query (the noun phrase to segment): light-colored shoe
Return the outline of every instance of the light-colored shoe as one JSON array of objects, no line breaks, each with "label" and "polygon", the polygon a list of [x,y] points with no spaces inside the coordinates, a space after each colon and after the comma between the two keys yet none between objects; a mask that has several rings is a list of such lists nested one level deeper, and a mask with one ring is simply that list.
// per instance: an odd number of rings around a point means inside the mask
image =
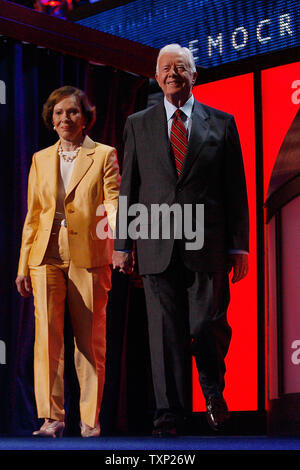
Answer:
[{"label": "light-colored shoe", "polygon": [[33,432],[33,436],[44,437],[51,437],[55,438],[58,437],[62,437],[64,432],[65,424],[63,421],[59,421],[51,419],[45,419],[44,423],[43,424],[39,430]]},{"label": "light-colored shoe", "polygon": [[96,427],[92,427],[83,422],[80,423],[81,432],[81,436],[85,438],[94,437],[98,437],[100,434],[100,425],[101,424],[97,423]]}]

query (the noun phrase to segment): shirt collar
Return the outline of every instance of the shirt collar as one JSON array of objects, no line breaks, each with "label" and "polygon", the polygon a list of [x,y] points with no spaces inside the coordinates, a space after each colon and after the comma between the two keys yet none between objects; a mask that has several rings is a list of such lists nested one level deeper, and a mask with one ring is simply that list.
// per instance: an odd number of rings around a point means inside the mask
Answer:
[{"label": "shirt collar", "polygon": [[[191,117],[194,102],[194,98],[192,94],[191,97],[185,102],[183,106],[179,108],[179,109],[183,111],[185,115],[189,118]],[[177,108],[164,97],[164,105],[166,110],[167,118],[168,122],[173,116],[173,115],[177,109]]]}]

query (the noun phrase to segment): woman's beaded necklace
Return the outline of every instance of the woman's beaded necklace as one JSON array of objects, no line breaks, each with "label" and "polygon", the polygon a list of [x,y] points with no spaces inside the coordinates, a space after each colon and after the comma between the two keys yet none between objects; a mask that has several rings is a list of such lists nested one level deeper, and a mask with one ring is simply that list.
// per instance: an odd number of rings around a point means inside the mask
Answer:
[{"label": "woman's beaded necklace", "polygon": [[77,156],[81,148],[81,143],[75,150],[69,151],[63,150],[61,144],[59,144],[59,147],[58,152],[60,157],[62,157],[65,162],[72,162]]}]

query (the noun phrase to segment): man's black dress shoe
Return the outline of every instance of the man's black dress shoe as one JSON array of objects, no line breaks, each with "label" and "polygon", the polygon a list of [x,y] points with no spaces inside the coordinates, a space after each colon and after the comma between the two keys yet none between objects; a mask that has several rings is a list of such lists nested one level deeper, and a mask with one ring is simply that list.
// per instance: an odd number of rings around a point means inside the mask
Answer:
[{"label": "man's black dress shoe", "polygon": [[177,436],[177,431],[176,426],[172,423],[163,423],[158,426],[155,426],[152,432],[152,436],[155,437],[173,437]]},{"label": "man's black dress shoe", "polygon": [[206,400],[207,414],[207,419],[208,423],[213,430],[217,431],[221,430],[223,426],[230,416],[228,410],[227,405],[223,397],[211,397]]}]

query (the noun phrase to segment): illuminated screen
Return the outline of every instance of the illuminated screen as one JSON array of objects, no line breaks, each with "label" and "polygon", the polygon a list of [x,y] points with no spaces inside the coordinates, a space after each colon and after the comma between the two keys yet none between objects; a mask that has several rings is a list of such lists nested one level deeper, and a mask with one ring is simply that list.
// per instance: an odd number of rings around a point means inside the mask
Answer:
[{"label": "illuminated screen", "polygon": [[[262,103],[263,133],[264,189],[264,201],[266,199],[273,168],[281,147],[288,132],[295,118],[300,106],[300,62],[298,62],[261,71]],[[271,399],[278,398],[278,370],[277,357],[278,353],[277,338],[277,320],[276,297],[274,293],[276,290],[276,252],[274,248],[275,244],[274,235],[274,217],[269,224],[270,229],[269,233],[265,233],[265,239],[269,244],[268,250],[269,264],[265,269],[269,269],[270,277],[269,287],[266,283],[266,290],[270,288],[268,299],[266,296],[266,310],[268,313],[266,320],[266,328],[269,332],[268,343],[266,346],[266,358],[269,359],[268,368],[268,397]],[[284,360],[290,353],[285,344],[282,353]],[[292,331],[297,332],[297,323],[291,322]],[[291,366],[288,360],[284,366],[288,371]],[[290,331],[290,326],[284,328],[284,334]],[[283,298],[288,294],[284,291]],[[267,246],[264,251],[267,252]],[[289,284],[293,285],[293,281]]]},{"label": "illuminated screen", "polygon": [[137,0],[132,2],[78,21],[82,25],[156,48],[160,48],[167,44],[176,42],[191,49],[194,55],[196,65],[210,67],[264,53],[300,45],[300,23],[299,2],[295,0],[153,0]]},{"label": "illuminated screen", "polygon": [[[253,74],[242,75],[194,87],[194,96],[200,102],[232,114],[235,118],[240,137],[244,161],[249,202],[250,220],[250,248],[249,261],[250,269],[247,277],[238,283],[231,286],[231,300],[228,312],[228,319],[233,331],[232,340],[226,360],[226,366],[227,370],[225,378],[226,384],[224,395],[231,411],[257,410],[257,295],[256,232],[256,181],[254,103],[253,80]],[[205,411],[205,405],[198,379],[198,375],[194,363],[193,370],[193,411]]]}]

